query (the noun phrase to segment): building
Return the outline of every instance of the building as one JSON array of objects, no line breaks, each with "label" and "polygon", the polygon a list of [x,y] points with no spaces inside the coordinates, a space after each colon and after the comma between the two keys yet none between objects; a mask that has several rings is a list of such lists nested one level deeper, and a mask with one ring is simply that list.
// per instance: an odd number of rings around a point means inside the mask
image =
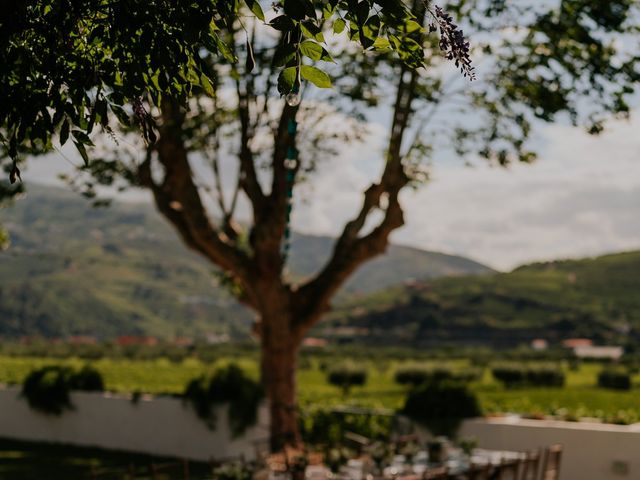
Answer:
[{"label": "building", "polygon": [[604,359],[608,359],[616,361],[620,359],[624,352],[623,347],[617,346],[592,346],[578,346],[573,349],[575,356],[579,358]]}]

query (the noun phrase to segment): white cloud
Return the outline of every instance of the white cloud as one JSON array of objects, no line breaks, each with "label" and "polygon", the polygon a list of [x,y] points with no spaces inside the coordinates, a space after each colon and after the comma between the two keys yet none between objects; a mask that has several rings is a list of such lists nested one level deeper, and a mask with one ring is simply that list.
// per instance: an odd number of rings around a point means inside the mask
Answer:
[{"label": "white cloud", "polygon": [[[434,166],[432,183],[415,192],[406,192],[404,197],[407,225],[393,236],[395,242],[469,256],[501,269],[509,269],[525,262],[562,257],[580,257],[640,247],[640,223],[635,220],[640,210],[640,141],[635,135],[640,126],[640,122],[615,124],[603,137],[590,137],[577,129],[561,126],[548,127],[543,131],[542,157],[535,165],[517,165],[507,170],[480,164],[473,168],[448,165]],[[336,234],[343,223],[357,211],[363,190],[373,178],[371,164],[380,165],[383,130],[378,128],[365,144],[354,146],[338,158],[327,162],[314,180],[312,192],[306,191],[307,203],[296,206],[294,228],[307,232]]]}]

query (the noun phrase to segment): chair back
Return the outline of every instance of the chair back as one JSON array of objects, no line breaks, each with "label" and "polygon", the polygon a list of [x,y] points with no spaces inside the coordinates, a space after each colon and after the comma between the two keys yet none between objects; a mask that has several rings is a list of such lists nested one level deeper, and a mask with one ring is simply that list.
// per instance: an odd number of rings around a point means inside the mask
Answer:
[{"label": "chair back", "polygon": [[469,469],[467,473],[465,478],[469,480],[490,480],[491,476],[491,466],[488,462],[487,464],[472,464]]},{"label": "chair back", "polygon": [[534,450],[527,452],[522,462],[521,469],[521,475],[520,480],[538,480],[540,467],[540,463],[541,455],[540,450]]},{"label": "chair back", "polygon": [[555,444],[545,449],[545,457],[541,480],[558,480],[559,478],[560,465],[563,448],[561,444]]},{"label": "chair back", "polygon": [[501,463],[497,468],[497,475],[494,477],[498,480],[518,480],[521,461],[521,459],[504,459]]}]

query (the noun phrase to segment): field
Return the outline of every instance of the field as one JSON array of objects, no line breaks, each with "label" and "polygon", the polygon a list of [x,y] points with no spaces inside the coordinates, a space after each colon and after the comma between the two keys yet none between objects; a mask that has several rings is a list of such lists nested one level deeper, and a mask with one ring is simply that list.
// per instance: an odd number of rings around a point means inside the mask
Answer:
[{"label": "field", "polygon": [[[477,393],[484,411],[489,414],[496,413],[513,412],[536,416],[553,414],[564,418],[595,417],[615,422],[628,423],[640,420],[640,404],[637,390],[640,386],[640,376],[634,376],[634,388],[630,391],[613,391],[596,387],[596,377],[603,365],[591,363],[583,363],[573,370],[562,364],[567,380],[564,388],[529,388],[507,389],[493,379],[488,368],[484,372],[482,379],[471,384],[473,390]],[[378,408],[395,409],[402,406],[407,388],[394,383],[394,373],[406,360],[382,359],[375,362],[371,359],[353,360],[368,369],[368,380],[364,387],[354,387],[348,395],[344,396],[341,390],[327,383],[325,370],[332,362],[331,358],[305,356],[301,362],[298,375],[299,396],[302,407],[348,405]],[[253,376],[258,377],[258,366],[254,357],[239,358],[219,358],[216,362],[207,363],[195,358],[187,358],[179,362],[172,362],[165,358],[147,360],[105,359],[90,361],[91,365],[102,373],[108,390],[116,392],[136,392],[156,394],[181,394],[188,381],[222,364],[232,361],[238,363]],[[0,383],[19,384],[32,369],[49,364],[63,364],[80,366],[88,362],[78,358],[60,359],[0,356]],[[456,369],[464,369],[470,365],[469,360],[458,359],[445,362]]]}]

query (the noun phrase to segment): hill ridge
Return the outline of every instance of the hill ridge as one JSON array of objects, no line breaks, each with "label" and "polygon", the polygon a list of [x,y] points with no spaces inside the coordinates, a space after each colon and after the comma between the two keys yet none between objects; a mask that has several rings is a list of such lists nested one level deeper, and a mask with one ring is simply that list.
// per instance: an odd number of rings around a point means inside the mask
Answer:
[{"label": "hill ridge", "polygon": [[[110,208],[93,209],[77,195],[64,189],[32,184],[26,197],[16,201],[12,207],[0,210],[0,220],[11,233],[13,247],[0,255],[0,336],[90,334],[107,337],[122,333],[141,333],[166,336],[223,332],[238,336],[245,335],[252,320],[251,313],[236,303],[227,292],[217,287],[212,267],[182,245],[177,235],[148,204],[115,202]],[[368,264],[358,272],[345,288],[342,295],[365,294],[400,283],[406,278],[434,278],[439,276],[490,273],[491,269],[477,262],[460,257],[407,247],[391,246],[387,255]],[[331,251],[333,240],[328,237],[294,234],[290,263],[297,276],[306,276],[315,271]]]}]

